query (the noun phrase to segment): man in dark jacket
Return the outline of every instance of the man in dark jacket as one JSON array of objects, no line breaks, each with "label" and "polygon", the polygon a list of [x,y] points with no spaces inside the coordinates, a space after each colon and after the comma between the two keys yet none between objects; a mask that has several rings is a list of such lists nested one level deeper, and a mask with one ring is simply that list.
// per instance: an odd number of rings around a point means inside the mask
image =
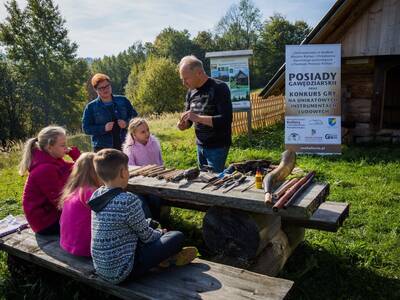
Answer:
[{"label": "man in dark jacket", "polygon": [[230,97],[230,91],[228,87],[224,82],[208,77],[204,70],[202,62],[194,56],[186,56],[180,61],[179,68],[180,76],[184,85],[189,89],[186,96],[185,111],[182,115],[177,125],[180,130],[189,129],[194,122],[196,138],[198,161],[200,167],[207,165],[211,166],[215,172],[222,172],[224,167],[231,143],[232,104]]},{"label": "man in dark jacket", "polygon": [[113,95],[111,85],[110,79],[107,75],[98,73],[93,76],[91,82],[98,95],[98,97],[86,105],[83,115],[82,123],[83,131],[87,134],[91,136],[93,150],[96,152],[105,148],[112,148],[120,150],[123,142],[124,142],[127,131],[127,127],[130,120],[138,115],[128,99],[126,97],[122,96]]}]

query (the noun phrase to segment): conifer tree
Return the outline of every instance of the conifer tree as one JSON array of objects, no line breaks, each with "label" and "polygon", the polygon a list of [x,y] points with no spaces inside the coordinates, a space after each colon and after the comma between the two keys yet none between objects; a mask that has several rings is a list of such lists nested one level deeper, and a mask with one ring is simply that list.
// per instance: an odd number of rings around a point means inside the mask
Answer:
[{"label": "conifer tree", "polygon": [[24,100],[25,111],[31,120],[26,125],[28,131],[35,132],[41,127],[54,123],[72,128],[79,128],[82,103],[82,86],[88,75],[86,62],[76,58],[77,45],[69,40],[65,22],[60,13],[58,7],[53,4],[52,0],[28,0],[25,8],[21,9],[15,0],[10,0],[5,4],[8,14],[6,20],[0,24],[0,42],[4,48],[7,59],[13,62],[16,68],[21,95]]}]

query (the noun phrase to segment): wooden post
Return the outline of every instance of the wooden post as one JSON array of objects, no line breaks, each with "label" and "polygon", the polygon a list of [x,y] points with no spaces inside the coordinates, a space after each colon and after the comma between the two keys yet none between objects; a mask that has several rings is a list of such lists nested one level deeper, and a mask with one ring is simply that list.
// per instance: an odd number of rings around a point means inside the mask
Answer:
[{"label": "wooden post", "polygon": [[215,255],[214,259],[219,262],[250,270],[256,272],[273,276],[277,275],[284,265],[290,255],[296,247],[304,238],[304,228],[291,226],[286,226],[282,229],[280,216],[243,212],[245,211],[219,207],[212,207],[207,212],[203,220],[203,238],[207,246]]},{"label": "wooden post", "polygon": [[252,113],[251,106],[249,111],[247,111],[247,121],[248,133],[248,137],[251,138],[252,134]]}]

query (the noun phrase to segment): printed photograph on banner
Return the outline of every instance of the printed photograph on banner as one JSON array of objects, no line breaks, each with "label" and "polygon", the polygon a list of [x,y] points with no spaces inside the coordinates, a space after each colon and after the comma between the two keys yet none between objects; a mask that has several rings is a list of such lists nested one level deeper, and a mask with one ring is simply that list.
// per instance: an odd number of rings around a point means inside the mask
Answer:
[{"label": "printed photograph on banner", "polygon": [[248,57],[230,57],[228,58],[212,58],[210,66],[211,72],[211,77],[222,81],[226,83],[230,89],[231,93],[231,99],[233,108],[250,108],[250,87],[249,74]]}]

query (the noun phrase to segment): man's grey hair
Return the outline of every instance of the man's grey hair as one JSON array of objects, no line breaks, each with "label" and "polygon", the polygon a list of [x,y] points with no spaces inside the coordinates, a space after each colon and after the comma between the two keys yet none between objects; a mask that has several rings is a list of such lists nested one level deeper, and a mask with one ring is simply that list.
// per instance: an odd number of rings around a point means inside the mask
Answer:
[{"label": "man's grey hair", "polygon": [[190,67],[188,68],[192,71],[197,68],[199,68],[202,70],[204,70],[203,64],[201,60],[200,60],[195,56],[193,55],[189,55],[182,58],[178,66],[179,70],[183,65]]}]

